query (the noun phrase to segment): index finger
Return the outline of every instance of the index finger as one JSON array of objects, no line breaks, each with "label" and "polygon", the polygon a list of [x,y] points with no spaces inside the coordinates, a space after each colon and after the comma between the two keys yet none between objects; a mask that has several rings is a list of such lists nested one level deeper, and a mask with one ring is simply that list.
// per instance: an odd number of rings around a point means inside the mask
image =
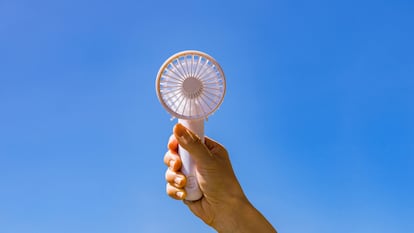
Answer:
[{"label": "index finger", "polygon": [[168,146],[167,146],[169,150],[173,151],[178,153],[178,142],[175,136],[173,135],[175,134],[172,134],[169,139],[168,144]]}]

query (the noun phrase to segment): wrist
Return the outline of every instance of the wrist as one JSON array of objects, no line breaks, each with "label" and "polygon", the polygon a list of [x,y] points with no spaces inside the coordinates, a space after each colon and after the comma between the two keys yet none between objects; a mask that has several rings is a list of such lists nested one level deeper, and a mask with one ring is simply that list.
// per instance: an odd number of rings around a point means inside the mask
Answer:
[{"label": "wrist", "polygon": [[245,221],[244,216],[245,214],[251,212],[251,209],[254,208],[247,199],[248,198],[244,197],[235,197],[231,198],[223,205],[223,209],[212,224],[212,227],[219,233],[224,233],[241,232],[238,230],[241,221]]},{"label": "wrist", "polygon": [[277,233],[273,227],[259,211],[251,204],[247,198],[243,196],[244,197],[235,198],[226,204],[228,204],[228,211],[223,211],[221,217],[214,222],[211,226],[219,233],[248,233],[252,232],[271,233]]}]

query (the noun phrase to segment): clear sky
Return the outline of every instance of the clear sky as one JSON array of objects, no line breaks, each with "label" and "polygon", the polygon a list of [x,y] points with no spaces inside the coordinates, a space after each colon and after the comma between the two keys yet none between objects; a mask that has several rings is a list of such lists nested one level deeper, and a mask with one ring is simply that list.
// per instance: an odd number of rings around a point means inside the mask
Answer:
[{"label": "clear sky", "polygon": [[222,65],[227,79],[227,91],[222,107],[206,122],[206,134],[227,146],[237,175],[249,199],[282,233],[313,232],[359,233],[414,232],[414,13],[414,2],[406,0],[362,1],[334,1],[326,0],[184,1],[125,0],[109,1],[0,0],[0,233],[125,233],[148,232],[206,233],[215,232],[197,219],[181,202],[170,199],[165,193],[163,158],[168,138],[175,123],[161,106],[155,94],[155,80],[158,69],[169,56],[182,50],[195,49],[209,53]]}]

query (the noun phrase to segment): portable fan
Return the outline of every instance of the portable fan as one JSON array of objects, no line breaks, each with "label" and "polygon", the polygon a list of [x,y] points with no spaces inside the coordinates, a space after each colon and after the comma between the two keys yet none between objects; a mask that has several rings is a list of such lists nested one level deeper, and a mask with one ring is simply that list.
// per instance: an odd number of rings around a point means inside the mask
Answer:
[{"label": "portable fan", "polygon": [[[184,51],[171,56],[161,67],[158,73],[156,81],[156,87],[157,95],[161,103],[168,112],[174,117],[178,118],[178,122],[182,124],[198,135],[204,143],[204,121],[219,107],[223,100],[225,93],[226,87],[224,74],[220,66],[211,56],[199,51]],[[197,170],[190,154],[184,149],[179,146],[179,153],[182,160],[182,172],[187,178],[186,191],[187,193],[186,200],[197,200],[201,198],[202,194],[196,179]]]}]

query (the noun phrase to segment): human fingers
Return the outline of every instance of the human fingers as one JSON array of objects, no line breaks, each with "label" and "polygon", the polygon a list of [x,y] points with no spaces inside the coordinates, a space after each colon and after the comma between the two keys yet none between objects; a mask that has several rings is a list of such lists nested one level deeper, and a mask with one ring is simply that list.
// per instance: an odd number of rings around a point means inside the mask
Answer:
[{"label": "human fingers", "polygon": [[169,183],[167,183],[166,187],[166,191],[167,195],[168,195],[172,198],[178,200],[183,200],[185,198],[186,194],[185,190],[182,188],[178,188],[173,186]]},{"label": "human fingers", "polygon": [[164,164],[168,167],[173,171],[177,171],[181,169],[182,164],[180,156],[177,153],[170,150],[168,151],[167,151],[164,157]]},{"label": "human fingers", "polygon": [[174,151],[178,153],[178,142],[174,135],[175,134],[172,134],[169,139],[168,144],[167,146],[169,150]]},{"label": "human fingers", "polygon": [[186,178],[181,172],[177,172],[170,170],[172,169],[167,169],[166,173],[165,174],[165,178],[168,183],[173,186],[177,188],[183,188],[186,184]]},{"label": "human fingers", "polygon": [[181,124],[179,123],[177,124],[176,124],[173,131],[174,135],[178,142],[180,146],[181,146],[191,154],[194,160],[198,163],[205,163],[211,161],[212,157],[210,152],[209,150],[204,143],[202,143],[200,138],[195,134]]}]

